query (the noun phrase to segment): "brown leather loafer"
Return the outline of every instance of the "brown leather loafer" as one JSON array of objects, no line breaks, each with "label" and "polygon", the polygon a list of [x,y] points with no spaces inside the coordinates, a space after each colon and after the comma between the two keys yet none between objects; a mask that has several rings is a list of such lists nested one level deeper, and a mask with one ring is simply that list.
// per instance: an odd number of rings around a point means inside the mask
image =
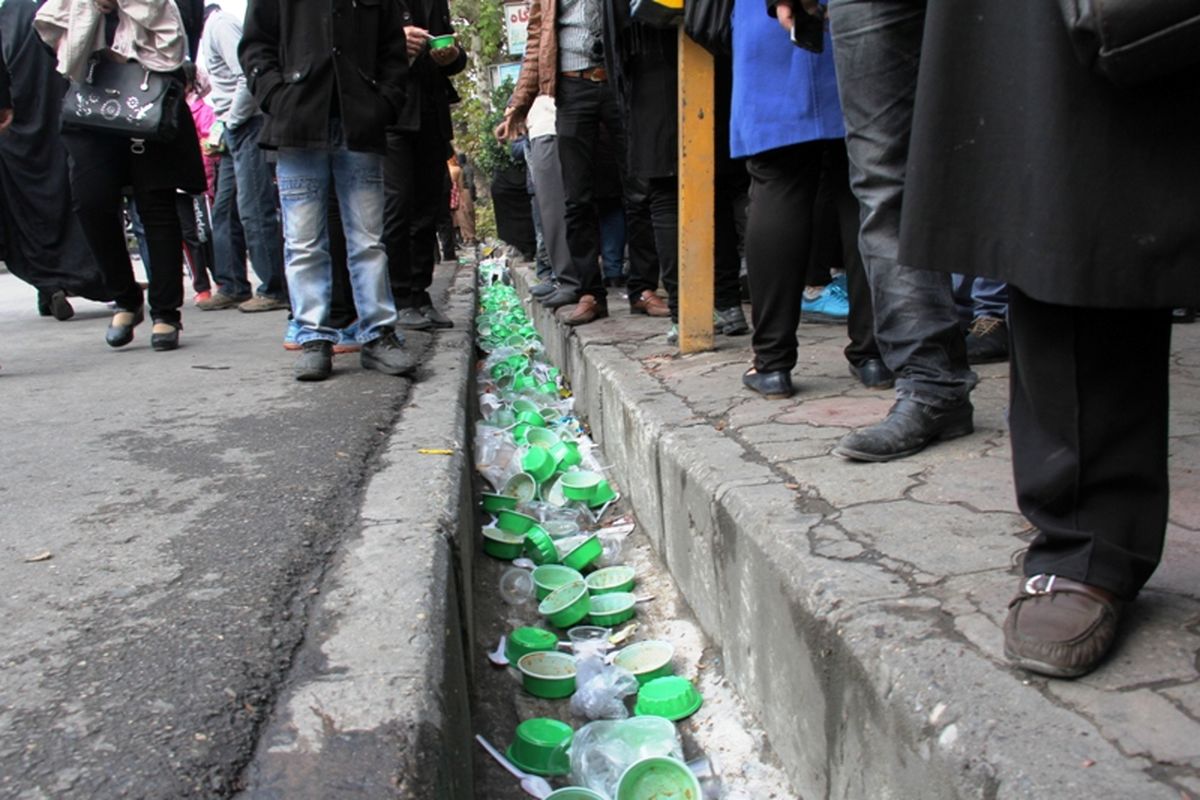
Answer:
[{"label": "brown leather loafer", "polygon": [[1115,640],[1122,602],[1106,590],[1057,576],[1044,574],[1025,579],[1018,595],[1011,601],[1004,627],[1006,655],[1019,666],[1032,672],[1059,678],[1079,677],[1093,670],[1102,660]]},{"label": "brown leather loafer", "polygon": [[606,303],[598,300],[594,295],[586,294],[580,298],[577,304],[564,310],[561,320],[564,324],[571,326],[583,325],[608,316],[608,311]]},{"label": "brown leather loafer", "polygon": [[635,299],[631,300],[630,307],[631,313],[648,315],[652,317],[670,317],[670,312],[667,303],[653,291],[645,290]]}]

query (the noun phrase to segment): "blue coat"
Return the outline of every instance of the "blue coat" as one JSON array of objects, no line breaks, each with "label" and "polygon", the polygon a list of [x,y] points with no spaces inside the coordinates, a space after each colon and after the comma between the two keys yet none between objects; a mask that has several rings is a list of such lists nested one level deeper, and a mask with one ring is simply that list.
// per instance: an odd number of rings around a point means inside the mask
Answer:
[{"label": "blue coat", "polygon": [[763,0],[735,0],[733,19],[733,81],[730,144],[732,157],[744,157],[807,141],[844,138],[845,132],[837,88],[831,41],[827,32],[824,53],[817,55],[792,44],[786,31],[767,13]]}]

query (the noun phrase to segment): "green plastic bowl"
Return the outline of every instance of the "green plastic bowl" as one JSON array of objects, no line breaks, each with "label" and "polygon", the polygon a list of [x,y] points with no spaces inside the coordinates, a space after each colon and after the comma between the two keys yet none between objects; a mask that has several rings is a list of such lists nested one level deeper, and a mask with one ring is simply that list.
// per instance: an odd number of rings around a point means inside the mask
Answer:
[{"label": "green plastic bowl", "polygon": [[581,572],[594,563],[603,554],[603,547],[598,537],[592,535],[562,557],[561,562],[566,565]]},{"label": "green plastic bowl", "polygon": [[622,565],[605,568],[598,570],[587,577],[586,581],[589,591],[594,595],[600,595],[618,592],[629,592],[634,588],[636,572],[633,567]]},{"label": "green plastic bowl", "polygon": [[513,630],[506,638],[505,655],[511,665],[516,665],[523,656],[536,652],[556,651],[559,641],[557,635],[544,629],[535,627],[521,627]]},{"label": "green plastic bowl", "polygon": [[511,402],[513,412],[518,415],[525,412],[529,412],[540,415],[540,408],[537,404],[530,400],[520,398]]},{"label": "green plastic bowl", "polygon": [[640,688],[634,711],[637,716],[659,716],[674,722],[692,715],[701,707],[703,701],[701,695],[692,683],[684,678],[676,676],[666,676],[649,681]]},{"label": "green plastic bowl", "polygon": [[539,491],[540,498],[545,502],[560,508],[566,505],[568,501],[562,493],[562,488],[560,483],[561,475],[557,475],[540,486]]},{"label": "green plastic bowl", "polygon": [[601,506],[616,499],[618,495],[607,480],[601,480],[599,484],[596,486],[591,498],[588,502],[589,507],[594,508]]},{"label": "green plastic bowl", "polygon": [[545,530],[538,525],[535,525],[524,533],[524,547],[530,558],[538,565],[549,565],[558,563],[558,554],[553,540]]},{"label": "green plastic bowl", "polygon": [[515,443],[522,446],[527,444],[527,435],[531,428],[528,424],[522,423],[517,423],[512,430],[512,435]]},{"label": "green plastic bowl", "polygon": [[546,423],[543,417],[538,412],[522,411],[516,416],[519,423],[527,425],[531,428],[542,428],[546,427]]},{"label": "green plastic bowl", "polygon": [[565,629],[577,624],[587,616],[591,607],[590,596],[583,580],[565,584],[554,590],[539,604],[538,611],[555,627]]},{"label": "green plastic bowl", "polygon": [[559,436],[554,432],[548,429],[531,429],[528,433],[526,438],[529,445],[535,446],[549,450],[552,456],[554,448],[561,443]]},{"label": "green plastic bowl", "polygon": [[518,473],[508,480],[502,491],[503,494],[516,498],[520,502],[530,502],[536,495],[538,486],[536,481],[530,476],[524,473]]},{"label": "green plastic bowl", "polygon": [[577,466],[581,463],[582,457],[580,453],[578,443],[574,441],[559,441],[559,443],[551,447],[551,453],[556,459],[560,468],[565,469]]},{"label": "green plastic bowl", "polygon": [[[547,480],[554,474],[556,463],[547,448],[534,446],[529,448],[521,455],[521,463],[523,471],[533,477],[539,484]],[[530,430],[529,436],[540,431]]]},{"label": "green plastic bowl", "polygon": [[550,794],[546,796],[545,800],[608,800],[607,797],[589,789],[578,787],[566,787],[554,791]]},{"label": "green plastic bowl", "polygon": [[596,473],[587,471],[566,472],[561,480],[564,497],[573,500],[590,503],[595,495],[596,489],[603,480],[602,476]]},{"label": "green plastic bowl", "polygon": [[635,613],[636,599],[633,594],[626,592],[617,592],[606,594],[591,596],[589,616],[591,624],[606,627],[614,627],[632,618]]},{"label": "green plastic bowl", "polygon": [[540,409],[540,413],[543,418],[548,424],[552,424],[561,418],[561,414],[556,408],[547,407]]},{"label": "green plastic bowl", "polygon": [[574,658],[567,654],[552,651],[529,653],[517,661],[517,666],[523,677],[523,687],[532,695],[547,699],[557,699],[567,697],[574,693],[576,686],[576,667]]},{"label": "green plastic bowl", "polygon": [[667,641],[647,640],[632,644],[617,652],[613,658],[613,664],[627,670],[635,676],[640,686],[658,678],[673,675],[673,667],[671,663],[674,653],[674,647]]},{"label": "green plastic bowl", "polygon": [[508,760],[525,772],[541,776],[556,776],[567,775],[570,771],[568,751],[573,735],[572,727],[558,720],[549,718],[532,718],[517,725],[514,741],[505,753]]},{"label": "green plastic bowl", "polygon": [[498,513],[497,520],[497,527],[505,531],[518,534],[524,534],[538,523],[537,519],[515,511],[506,509]]},{"label": "green plastic bowl", "polygon": [[662,757],[652,757],[636,762],[626,769],[619,780],[616,793],[616,800],[700,800],[702,793],[698,780],[685,763],[672,758]]},{"label": "green plastic bowl", "polygon": [[537,384],[536,380],[532,375],[524,373],[517,373],[513,375],[512,389],[516,392],[524,392],[536,388]]},{"label": "green plastic bowl", "polygon": [[539,602],[543,600],[554,590],[566,584],[584,580],[582,575],[578,571],[560,564],[547,564],[536,567],[532,572],[535,589],[536,597]]},{"label": "green plastic bowl", "polygon": [[484,511],[491,514],[497,514],[503,510],[515,510],[517,503],[517,498],[503,494],[489,493],[482,493],[482,506]]},{"label": "green plastic bowl", "polygon": [[482,533],[484,538],[483,550],[487,554],[498,559],[510,561],[520,556],[525,546],[525,539],[523,535],[494,528],[484,528]]}]

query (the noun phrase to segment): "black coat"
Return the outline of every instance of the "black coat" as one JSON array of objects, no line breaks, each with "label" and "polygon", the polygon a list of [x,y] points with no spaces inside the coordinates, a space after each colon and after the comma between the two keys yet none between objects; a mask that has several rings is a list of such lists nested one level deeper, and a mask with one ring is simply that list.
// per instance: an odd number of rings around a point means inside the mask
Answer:
[{"label": "black coat", "polygon": [[1078,62],[1056,3],[1045,0],[952,0],[929,4],[903,210],[901,259],[903,264],[1005,279],[1034,298],[1049,303],[1088,307],[1174,307],[1200,304],[1200,70],[1133,89],[1117,89]]},{"label": "black coat", "polygon": [[[455,61],[443,67],[433,62],[427,49],[420,54],[410,67],[406,101],[394,129],[404,131],[416,131],[424,124],[436,124],[440,139],[449,142],[453,137],[450,105],[460,99],[448,77],[463,71],[467,62],[467,55],[460,42],[459,56]],[[414,25],[425,29],[435,36],[454,33],[447,0],[411,0],[405,15],[405,25]]]},{"label": "black coat", "polygon": [[394,122],[404,103],[408,67],[403,24],[404,5],[398,0],[250,0],[238,55],[252,91],[267,117],[259,143],[266,147],[324,148],[330,144],[329,121],[332,115],[341,118],[347,146],[352,150],[383,153],[386,149],[386,127]]}]

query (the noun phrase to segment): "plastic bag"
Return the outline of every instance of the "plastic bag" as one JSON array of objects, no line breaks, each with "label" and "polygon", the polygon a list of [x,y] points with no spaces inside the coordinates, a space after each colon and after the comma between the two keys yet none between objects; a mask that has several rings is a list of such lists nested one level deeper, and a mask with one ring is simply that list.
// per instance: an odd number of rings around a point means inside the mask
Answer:
[{"label": "plastic bag", "polygon": [[625,698],[638,692],[638,683],[633,674],[622,668],[606,663],[604,655],[608,648],[604,638],[575,643],[576,673],[576,689],[571,701],[571,710],[591,720],[615,720],[628,718],[629,713],[625,703]]},{"label": "plastic bag", "polygon": [[630,765],[645,758],[663,756],[683,760],[683,749],[673,723],[661,717],[646,716],[614,721],[601,721],[589,723],[575,732],[570,749],[571,777],[573,784],[591,789],[610,797],[615,797],[617,785],[621,776]]}]

